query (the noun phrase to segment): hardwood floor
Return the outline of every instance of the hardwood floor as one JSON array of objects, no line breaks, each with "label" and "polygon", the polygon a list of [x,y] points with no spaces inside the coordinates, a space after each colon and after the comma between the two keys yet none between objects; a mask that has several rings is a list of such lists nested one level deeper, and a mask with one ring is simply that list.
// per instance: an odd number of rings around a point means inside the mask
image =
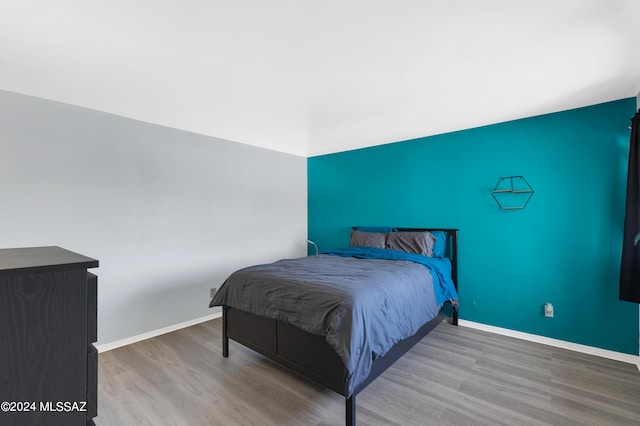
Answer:
[{"label": "hardwood floor", "polygon": [[[637,366],[462,327],[456,327],[444,322],[357,397],[357,425],[640,425],[640,373]],[[221,318],[99,354],[99,407],[96,422],[97,426],[173,425],[344,425],[344,398],[304,380],[234,342],[230,342],[230,358],[221,357]]]}]

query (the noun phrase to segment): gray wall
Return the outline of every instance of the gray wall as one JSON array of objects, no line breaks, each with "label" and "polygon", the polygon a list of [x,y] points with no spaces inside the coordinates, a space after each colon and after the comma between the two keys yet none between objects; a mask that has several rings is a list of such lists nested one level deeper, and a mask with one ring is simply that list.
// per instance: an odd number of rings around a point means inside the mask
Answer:
[{"label": "gray wall", "polygon": [[57,245],[99,259],[99,344],[105,344],[214,313],[208,306],[209,288],[220,285],[233,270],[247,265],[306,254],[307,212],[306,158],[149,124],[109,114],[0,90],[0,248]]}]

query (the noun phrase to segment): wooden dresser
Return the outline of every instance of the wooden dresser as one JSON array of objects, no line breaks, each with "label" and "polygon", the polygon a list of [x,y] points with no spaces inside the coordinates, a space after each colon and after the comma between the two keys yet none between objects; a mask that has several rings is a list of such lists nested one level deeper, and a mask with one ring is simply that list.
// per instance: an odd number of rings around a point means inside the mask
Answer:
[{"label": "wooden dresser", "polygon": [[92,425],[97,412],[97,349],[91,344],[97,340],[97,277],[86,270],[98,266],[97,260],[57,247],[34,247],[30,248],[0,249],[0,426],[21,426],[38,425],[55,426]]}]

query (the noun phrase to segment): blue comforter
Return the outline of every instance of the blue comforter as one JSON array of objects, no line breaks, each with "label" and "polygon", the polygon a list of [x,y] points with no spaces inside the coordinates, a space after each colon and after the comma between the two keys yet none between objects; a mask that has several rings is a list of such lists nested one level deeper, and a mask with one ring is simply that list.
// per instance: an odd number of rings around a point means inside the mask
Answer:
[{"label": "blue comforter", "polygon": [[424,324],[437,316],[443,302],[457,297],[451,278],[451,264],[447,258],[431,258],[391,250],[368,248],[348,248],[316,256],[281,260],[273,263],[245,268],[235,272],[227,279],[211,301],[210,306],[225,305],[261,316],[280,320],[298,327],[310,333],[325,336],[328,343],[334,348],[345,364],[347,380],[345,390],[348,397],[369,374],[373,360],[384,355],[397,342],[414,334]]},{"label": "blue comforter", "polygon": [[350,247],[329,252],[325,254],[347,257],[352,257],[362,259],[377,259],[400,260],[408,261],[420,264],[426,267],[434,275],[434,291],[437,303],[441,304],[448,300],[453,300],[457,298],[457,293],[451,275],[452,275],[451,264],[449,258],[434,258],[406,252],[378,248],[362,247]]}]

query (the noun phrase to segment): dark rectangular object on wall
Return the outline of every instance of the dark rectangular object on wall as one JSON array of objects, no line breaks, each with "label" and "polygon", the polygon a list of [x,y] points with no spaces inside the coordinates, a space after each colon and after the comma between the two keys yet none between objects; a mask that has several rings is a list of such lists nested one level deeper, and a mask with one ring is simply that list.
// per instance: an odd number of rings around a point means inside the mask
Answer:
[{"label": "dark rectangular object on wall", "polygon": [[89,318],[88,299],[88,268],[98,267],[98,261],[58,247],[34,247],[35,248],[0,249],[0,401],[5,404],[0,412],[0,424],[4,426],[17,426],[36,425],[59,426],[85,425],[95,414],[95,409],[90,416],[87,410],[87,396],[97,394],[97,383],[95,379],[97,370],[97,357],[90,352],[89,322],[96,323],[96,318]]},{"label": "dark rectangular object on wall", "polygon": [[640,208],[640,109],[632,119],[629,151],[625,214],[621,263],[619,299],[640,304],[640,216],[638,212]]}]

